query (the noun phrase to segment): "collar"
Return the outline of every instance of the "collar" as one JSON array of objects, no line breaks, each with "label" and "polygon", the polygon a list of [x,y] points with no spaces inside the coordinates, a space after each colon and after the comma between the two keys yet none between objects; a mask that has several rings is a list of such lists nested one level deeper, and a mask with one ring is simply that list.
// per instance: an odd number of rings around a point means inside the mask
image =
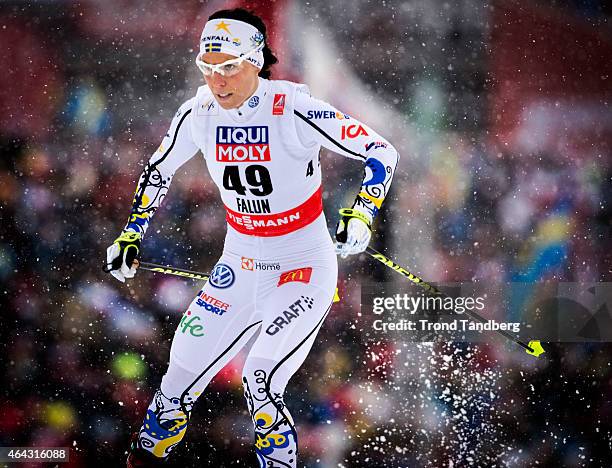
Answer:
[{"label": "collar", "polygon": [[258,76],[258,86],[254,93],[248,98],[245,101],[239,108],[225,110],[234,120],[243,122],[249,119],[264,105],[264,101],[267,96],[269,87],[269,81]]}]

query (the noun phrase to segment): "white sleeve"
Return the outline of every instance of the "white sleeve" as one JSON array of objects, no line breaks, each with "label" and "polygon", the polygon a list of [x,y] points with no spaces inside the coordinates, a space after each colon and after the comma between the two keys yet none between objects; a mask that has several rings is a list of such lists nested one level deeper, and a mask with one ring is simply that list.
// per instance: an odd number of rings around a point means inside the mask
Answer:
[{"label": "white sleeve", "polygon": [[307,147],[318,144],[330,150],[347,157],[364,161],[364,177],[360,191],[357,196],[353,207],[365,214],[372,220],[378,212],[389,190],[395,169],[399,160],[399,154],[388,141],[366,125],[338,110],[326,102],[313,98],[305,92],[297,92],[294,107],[298,135],[303,145]]},{"label": "white sleeve", "polygon": [[150,220],[166,195],[175,172],[198,152],[198,148],[191,137],[191,114],[194,97],[181,106],[172,121],[169,129],[156,152],[151,157],[140,176],[134,197],[131,213],[124,231],[140,232],[143,236],[147,229]]}]

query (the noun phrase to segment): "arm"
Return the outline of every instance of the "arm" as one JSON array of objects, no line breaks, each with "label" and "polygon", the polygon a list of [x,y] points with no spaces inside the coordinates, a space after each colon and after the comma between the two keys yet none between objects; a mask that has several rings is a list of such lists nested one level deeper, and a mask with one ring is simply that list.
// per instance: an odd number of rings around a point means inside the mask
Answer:
[{"label": "arm", "polygon": [[303,92],[297,92],[295,104],[296,124],[299,137],[305,146],[311,146],[317,144],[349,158],[361,160],[364,164],[364,176],[361,187],[352,208],[361,213],[368,219],[370,224],[378,212],[389,190],[395,169],[399,159],[399,154],[392,145],[377,133],[366,125],[351,117],[339,111],[326,102],[316,99]]},{"label": "arm", "polygon": [[191,111],[193,100],[189,100],[181,106],[172,121],[168,132],[163,139],[158,149],[152,156],[146,165],[139,179],[133,201],[130,217],[124,231],[139,233],[143,237],[151,219],[165,197],[175,172],[197,153],[198,149],[191,136]]},{"label": "arm", "polygon": [[139,254],[141,241],[148,227],[149,222],[166,195],[173,176],[178,168],[194,156],[198,150],[191,136],[191,111],[193,100],[189,100],[181,106],[172,121],[169,129],[157,151],[152,155],[139,179],[133,202],[130,216],[127,224],[121,234],[107,250],[107,269],[114,277],[123,282],[127,278],[131,278],[135,275],[136,269],[133,265]]}]

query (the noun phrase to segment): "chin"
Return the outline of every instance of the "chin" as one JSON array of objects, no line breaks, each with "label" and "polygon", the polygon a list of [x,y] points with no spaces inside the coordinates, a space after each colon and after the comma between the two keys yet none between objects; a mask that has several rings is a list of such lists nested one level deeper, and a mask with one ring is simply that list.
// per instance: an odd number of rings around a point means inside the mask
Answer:
[{"label": "chin", "polygon": [[221,102],[217,100],[218,103],[220,107],[226,110],[235,108],[240,107],[234,102]]}]

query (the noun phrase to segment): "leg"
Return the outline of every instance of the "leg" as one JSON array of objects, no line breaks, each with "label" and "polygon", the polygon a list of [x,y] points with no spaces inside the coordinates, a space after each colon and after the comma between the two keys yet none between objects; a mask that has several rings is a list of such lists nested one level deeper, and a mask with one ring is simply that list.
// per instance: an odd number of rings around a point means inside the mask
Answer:
[{"label": "leg", "polygon": [[186,431],[189,415],[193,406],[203,387],[188,392],[185,398],[181,398],[182,394],[193,382],[197,381],[197,375],[188,371],[171,361],[170,365],[162,380],[161,386],[156,392],[152,401],[148,408],[138,437],[140,447],[152,453],[155,457],[162,458],[167,456],[170,452],[182,439]]},{"label": "leg", "polygon": [[229,265],[236,277],[234,282],[227,288],[219,289],[209,283],[200,291],[184,314],[176,330],[171,349],[169,367],[148,409],[138,435],[137,447],[147,451],[159,458],[165,458],[181,440],[185,434],[193,406],[215,374],[228,363],[247,342],[259,328],[261,322],[255,319],[252,304],[253,285],[242,278],[239,260],[225,254],[219,262]]},{"label": "leg", "polygon": [[313,280],[310,285],[297,282],[288,283],[278,287],[274,283],[274,289],[264,304],[266,310],[262,324],[262,331],[255,342],[246,360],[243,372],[243,381],[245,396],[255,429],[255,449],[261,468],[293,468],[297,466],[297,432],[292,418],[284,402],[283,395],[288,381],[304,361],[312,346],[332,303],[336,280],[334,255],[332,266],[323,271],[313,268]]}]

